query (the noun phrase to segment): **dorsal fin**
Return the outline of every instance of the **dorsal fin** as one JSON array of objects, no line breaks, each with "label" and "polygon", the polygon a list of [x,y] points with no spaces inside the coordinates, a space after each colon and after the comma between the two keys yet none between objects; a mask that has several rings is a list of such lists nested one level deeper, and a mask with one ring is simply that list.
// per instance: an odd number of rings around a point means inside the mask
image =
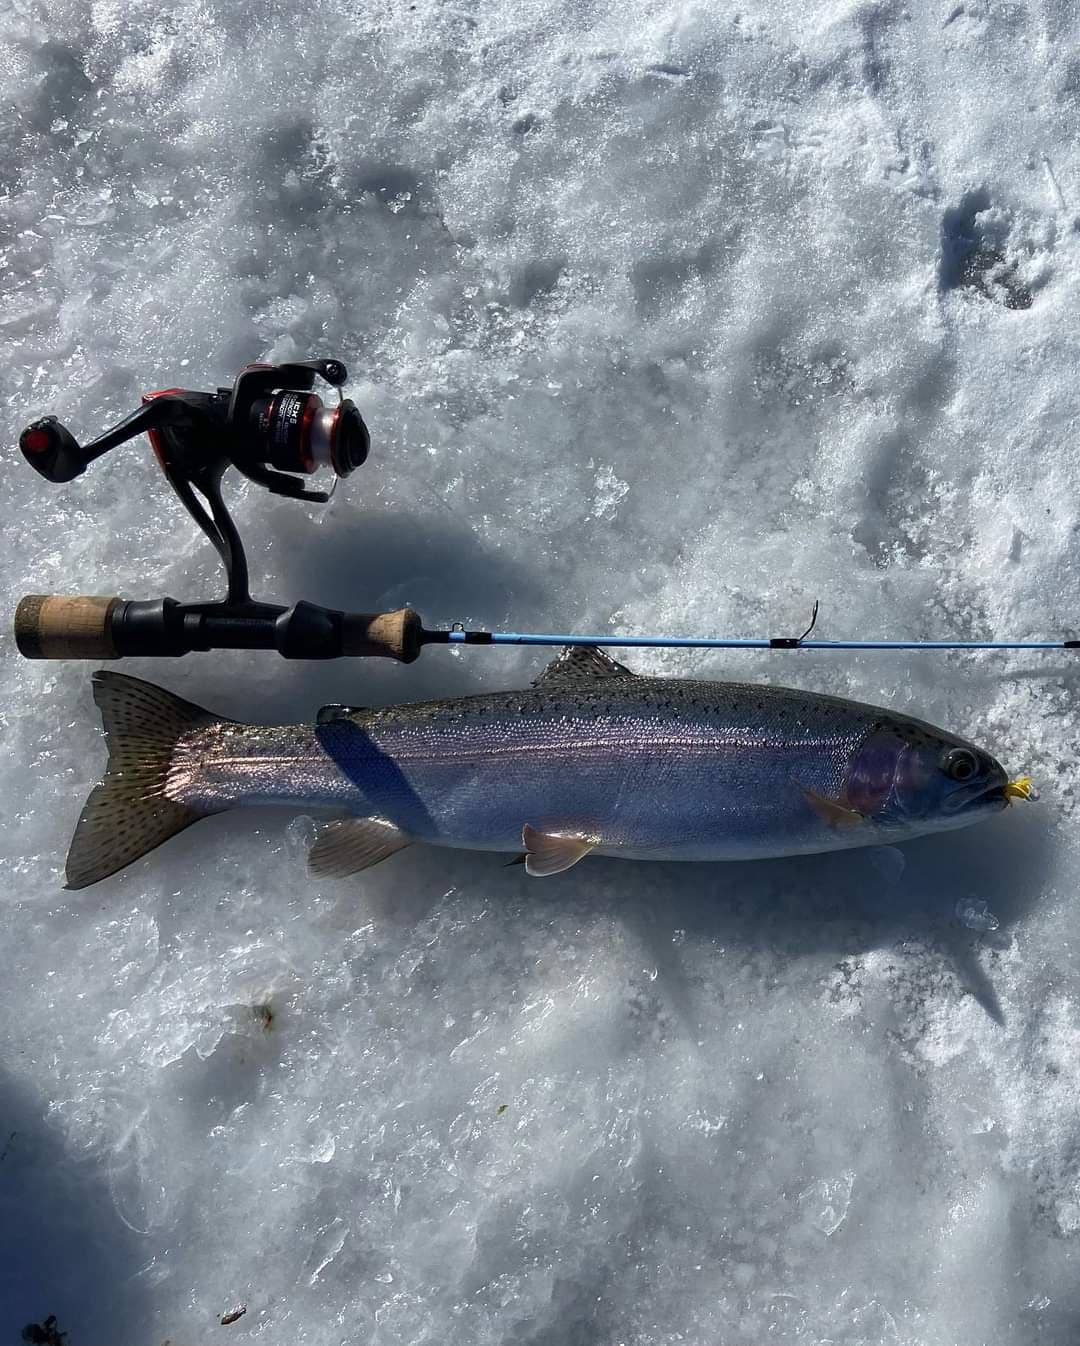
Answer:
[{"label": "dorsal fin", "polygon": [[316,725],[322,725],[338,720],[349,719],[369,713],[369,707],[351,706],[335,703],[330,703],[320,708],[316,720]]},{"label": "dorsal fin", "polygon": [[629,669],[612,658],[597,646],[565,646],[533,682],[533,686],[544,686],[554,683],[593,681],[599,678],[624,678],[638,676]]}]

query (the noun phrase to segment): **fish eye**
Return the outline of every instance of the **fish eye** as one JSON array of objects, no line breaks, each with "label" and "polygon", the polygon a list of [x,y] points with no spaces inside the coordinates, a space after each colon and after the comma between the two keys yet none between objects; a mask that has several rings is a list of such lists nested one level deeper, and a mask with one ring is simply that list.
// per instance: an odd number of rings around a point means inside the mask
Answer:
[{"label": "fish eye", "polygon": [[954,748],[945,753],[941,760],[941,768],[948,777],[958,782],[966,782],[975,777],[979,769],[979,763],[974,753],[964,748]]}]

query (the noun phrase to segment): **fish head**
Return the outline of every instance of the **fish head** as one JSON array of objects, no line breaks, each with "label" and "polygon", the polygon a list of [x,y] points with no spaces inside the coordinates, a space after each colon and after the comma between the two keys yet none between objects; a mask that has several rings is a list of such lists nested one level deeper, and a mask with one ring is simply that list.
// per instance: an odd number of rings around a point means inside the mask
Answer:
[{"label": "fish head", "polygon": [[958,828],[1007,808],[1009,776],[995,757],[964,739],[915,721],[901,721],[876,727],[860,745],[851,759],[846,784],[846,798],[852,808],[886,827],[917,827],[920,832]]}]

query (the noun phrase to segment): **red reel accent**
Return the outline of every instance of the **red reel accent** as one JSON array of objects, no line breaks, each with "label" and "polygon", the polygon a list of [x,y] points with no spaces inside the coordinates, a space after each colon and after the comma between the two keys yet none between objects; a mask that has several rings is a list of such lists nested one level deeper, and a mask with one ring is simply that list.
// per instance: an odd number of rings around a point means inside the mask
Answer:
[{"label": "red reel accent", "polygon": [[25,432],[22,438],[21,445],[25,450],[35,454],[47,451],[51,445],[52,441],[47,431],[43,429],[36,429]]},{"label": "red reel accent", "polygon": [[[165,471],[164,447],[158,430],[152,429],[146,432],[147,436],[160,467]],[[169,389],[147,392],[142,395],[142,403],[147,404],[160,397],[176,394],[181,394],[186,390],[179,388],[169,388]]]}]

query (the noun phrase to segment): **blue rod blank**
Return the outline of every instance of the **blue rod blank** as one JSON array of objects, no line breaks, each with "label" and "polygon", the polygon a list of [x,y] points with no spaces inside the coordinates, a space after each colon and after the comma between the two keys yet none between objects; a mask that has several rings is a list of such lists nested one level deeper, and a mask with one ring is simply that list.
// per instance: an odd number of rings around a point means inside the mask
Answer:
[{"label": "blue rod blank", "polygon": [[788,638],[702,638],[690,637],[586,635],[502,632],[478,633],[455,629],[446,633],[449,643],[489,644],[539,646],[584,646],[638,648],[739,649],[890,650],[1051,650],[1080,648],[1078,641],[984,641],[880,640],[824,640]]}]

